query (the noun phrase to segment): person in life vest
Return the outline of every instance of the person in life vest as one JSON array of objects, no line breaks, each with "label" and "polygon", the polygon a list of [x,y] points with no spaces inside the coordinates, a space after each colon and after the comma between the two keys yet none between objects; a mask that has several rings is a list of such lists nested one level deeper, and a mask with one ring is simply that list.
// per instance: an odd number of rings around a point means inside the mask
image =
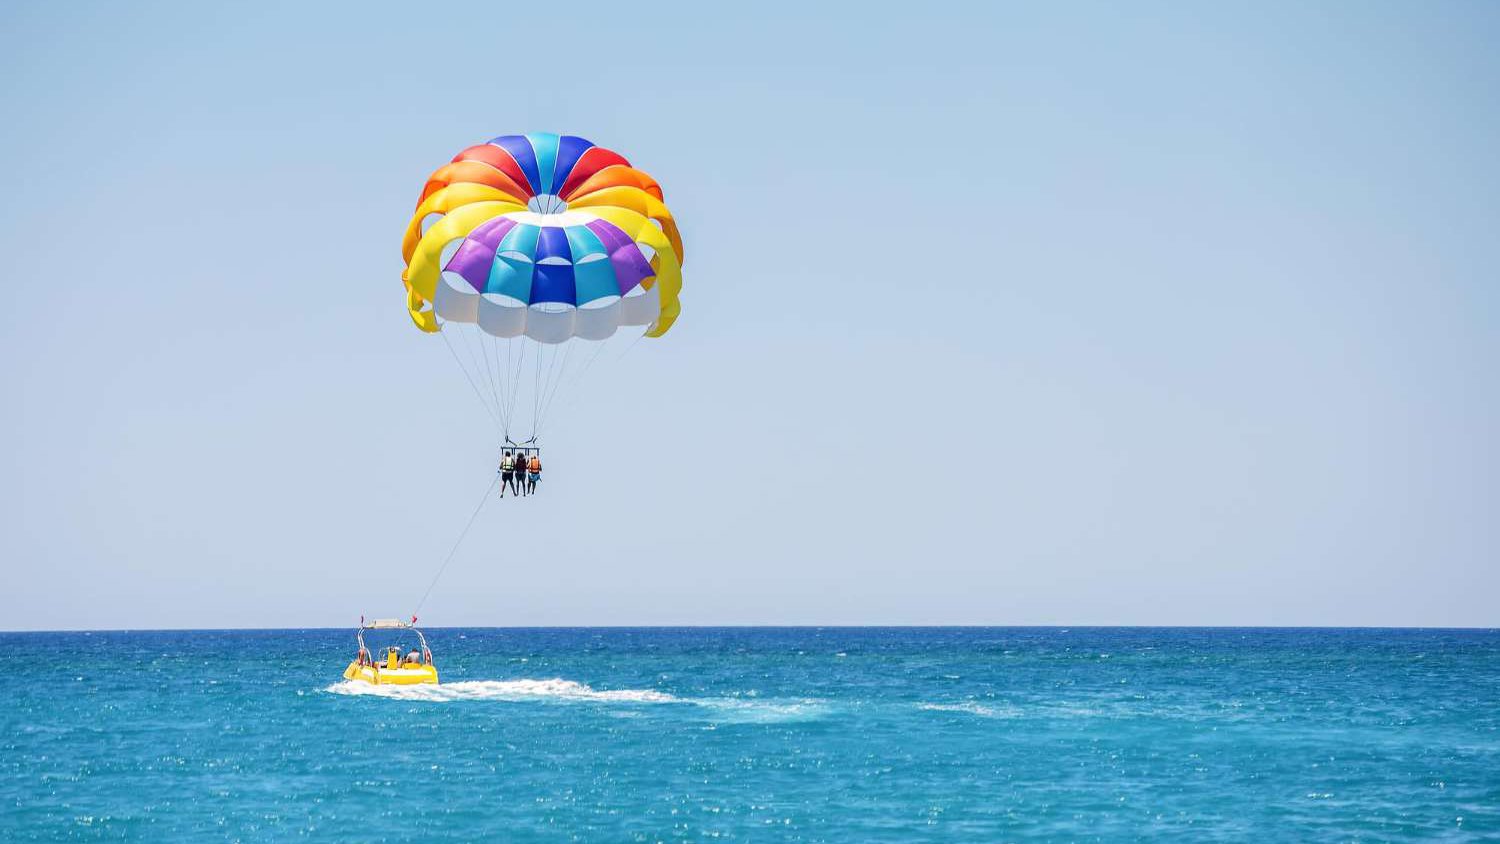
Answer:
[{"label": "person in life vest", "polygon": [[541,470],[541,465],[538,452],[533,452],[530,456],[527,462],[527,476],[526,481],[528,494],[535,492],[537,483]]},{"label": "person in life vest", "polygon": [[515,479],[515,474],[517,459],[510,450],[505,450],[500,462],[499,471],[501,476],[500,497],[503,499],[507,485],[511,487],[513,494],[517,494]]}]

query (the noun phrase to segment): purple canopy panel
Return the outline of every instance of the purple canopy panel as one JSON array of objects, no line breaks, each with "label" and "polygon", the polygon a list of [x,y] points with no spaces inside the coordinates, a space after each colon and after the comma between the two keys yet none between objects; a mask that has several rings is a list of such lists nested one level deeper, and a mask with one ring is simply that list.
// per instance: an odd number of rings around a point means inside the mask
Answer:
[{"label": "purple canopy panel", "polygon": [[462,277],[478,292],[483,292],[489,276],[497,248],[506,233],[515,225],[515,221],[502,217],[498,217],[485,222],[473,230],[444,267],[444,271],[456,273]]},{"label": "purple canopy panel", "polygon": [[585,225],[596,234],[609,252],[619,289],[620,295],[624,295],[641,283],[646,278],[654,275],[654,271],[635,243],[616,226],[606,220],[593,220]]},{"label": "purple canopy panel", "polygon": [[620,295],[624,295],[641,283],[644,279],[653,276],[655,272],[636,244],[632,242],[611,253],[610,258],[614,266],[620,291]]},{"label": "purple canopy panel", "polygon": [[468,239],[477,240],[495,250],[505,236],[516,224],[515,220],[502,216],[485,221],[470,232]]},{"label": "purple canopy panel", "polygon": [[614,252],[622,246],[633,241],[620,229],[608,221],[601,219],[594,219],[585,224],[588,229],[598,236],[608,252]]}]

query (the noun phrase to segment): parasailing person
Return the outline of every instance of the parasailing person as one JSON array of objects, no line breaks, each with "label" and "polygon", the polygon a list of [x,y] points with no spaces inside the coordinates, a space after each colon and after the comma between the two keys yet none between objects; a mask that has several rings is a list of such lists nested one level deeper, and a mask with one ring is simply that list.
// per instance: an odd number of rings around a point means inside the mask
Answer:
[{"label": "parasailing person", "polygon": [[510,487],[513,495],[518,494],[515,479],[517,460],[513,453],[507,449],[503,453],[498,470],[501,476],[500,491],[500,498],[504,497],[506,488]]},{"label": "parasailing person", "polygon": [[536,487],[541,471],[541,463],[539,457],[539,451],[531,453],[527,461],[526,489],[528,494],[532,494],[536,492]]}]

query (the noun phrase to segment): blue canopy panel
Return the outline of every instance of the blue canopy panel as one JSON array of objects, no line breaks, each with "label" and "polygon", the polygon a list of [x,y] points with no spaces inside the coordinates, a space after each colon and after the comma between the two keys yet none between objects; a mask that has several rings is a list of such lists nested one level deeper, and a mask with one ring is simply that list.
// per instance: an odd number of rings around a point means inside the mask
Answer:
[{"label": "blue canopy panel", "polygon": [[533,193],[543,193],[540,189],[541,180],[538,171],[538,165],[535,151],[529,140],[523,135],[508,135],[494,138],[489,143],[500,147],[508,152],[520,167],[527,180]]},{"label": "blue canopy panel", "polygon": [[558,146],[556,162],[551,183],[552,188],[550,192],[557,193],[566,182],[574,167],[585,152],[594,146],[592,142],[576,136],[561,136]]},{"label": "blue canopy panel", "polygon": [[542,227],[535,254],[536,269],[532,290],[531,304],[550,302],[576,305],[576,296],[571,251],[566,233],[562,227],[548,226]]},{"label": "blue canopy panel", "polygon": [[515,252],[530,258],[535,254],[541,231],[540,227],[527,224],[518,224],[508,232],[501,241],[496,249],[496,253]]},{"label": "blue canopy panel", "polygon": [[576,294],[574,268],[571,264],[536,264],[530,304],[549,303],[575,304]]},{"label": "blue canopy panel", "polygon": [[545,226],[540,228],[540,235],[534,255],[534,259],[538,264],[548,263],[548,259],[559,259],[563,262],[572,263],[572,253],[565,230],[558,226]]},{"label": "blue canopy panel", "polygon": [[504,295],[526,303],[530,303],[533,289],[535,265],[529,260],[511,255],[497,255],[491,268],[485,291],[487,293]]},{"label": "blue canopy panel", "polygon": [[600,237],[584,225],[568,226],[564,229],[574,264],[579,263],[587,256],[595,254],[609,254]]},{"label": "blue canopy panel", "polygon": [[497,247],[495,257],[485,289],[486,293],[505,295],[526,303],[530,303],[534,280],[534,261],[531,256],[535,253],[541,231],[539,227],[519,223],[507,233]]},{"label": "blue canopy panel", "polygon": [[603,297],[618,295],[618,282],[605,245],[599,237],[585,225],[566,227],[565,232],[573,258],[575,274],[576,304],[580,306]]},{"label": "blue canopy panel", "polygon": [[606,254],[589,255],[581,262],[574,265],[576,296],[576,303],[580,306],[602,298],[619,296],[618,285],[613,263]]},{"label": "blue canopy panel", "polygon": [[528,133],[526,137],[534,150],[537,171],[541,179],[541,184],[538,188],[538,194],[552,194],[554,190],[554,170],[559,148],[559,136],[551,133]]}]

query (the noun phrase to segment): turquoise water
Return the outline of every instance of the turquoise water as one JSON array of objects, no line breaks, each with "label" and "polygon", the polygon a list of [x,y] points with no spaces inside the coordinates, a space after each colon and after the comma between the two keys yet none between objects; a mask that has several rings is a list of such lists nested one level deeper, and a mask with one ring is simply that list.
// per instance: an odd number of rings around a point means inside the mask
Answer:
[{"label": "turquoise water", "polygon": [[441,629],[428,631],[445,685],[372,694],[337,680],[353,649],[352,632],[342,630],[0,634],[9,665],[29,667],[0,691],[0,841],[341,841],[1275,841],[1500,840],[1500,631],[1097,629],[834,629]]}]

